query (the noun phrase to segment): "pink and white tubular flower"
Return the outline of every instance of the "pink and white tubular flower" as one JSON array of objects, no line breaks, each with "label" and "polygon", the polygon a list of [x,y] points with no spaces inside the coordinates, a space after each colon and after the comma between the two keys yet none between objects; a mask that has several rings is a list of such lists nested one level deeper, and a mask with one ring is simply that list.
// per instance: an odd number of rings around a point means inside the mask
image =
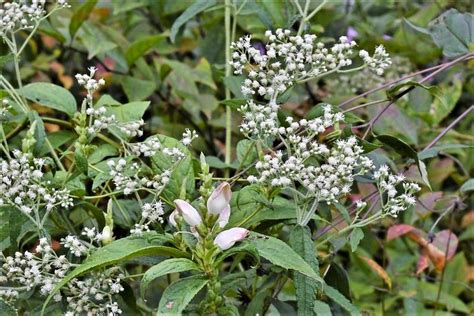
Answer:
[{"label": "pink and white tubular flower", "polygon": [[221,228],[225,227],[228,222],[230,215],[230,203],[232,192],[229,183],[223,182],[213,191],[207,201],[207,213],[215,215],[219,215],[218,223]]},{"label": "pink and white tubular flower", "polygon": [[[202,219],[199,213],[192,205],[185,201],[184,200],[176,199],[174,202],[177,208],[178,213],[182,216],[184,220],[189,226],[194,227],[202,223]],[[174,217],[177,214],[173,214],[174,212],[170,215],[170,222],[173,226],[173,221],[175,225],[176,223]]]},{"label": "pink and white tubular flower", "polygon": [[239,227],[235,227],[221,232],[216,236],[213,243],[223,251],[228,249],[232,247],[235,243],[242,240],[246,237],[247,237],[250,232],[250,231],[244,228]]}]

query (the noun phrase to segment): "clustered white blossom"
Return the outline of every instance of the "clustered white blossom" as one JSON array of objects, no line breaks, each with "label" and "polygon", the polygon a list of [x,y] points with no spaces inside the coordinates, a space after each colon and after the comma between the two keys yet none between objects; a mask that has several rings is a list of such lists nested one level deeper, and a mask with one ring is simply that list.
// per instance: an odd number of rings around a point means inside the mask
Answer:
[{"label": "clustered white blossom", "polygon": [[66,316],[83,315],[102,315],[115,316],[123,313],[116,301],[113,301],[112,296],[123,291],[124,289],[121,283],[125,275],[113,268],[107,271],[95,273],[83,280],[75,279],[69,282],[65,291],[67,293],[66,298],[68,309]]},{"label": "clustered white blossom", "polygon": [[359,51],[359,56],[363,59],[364,63],[374,72],[378,75],[383,75],[385,69],[389,67],[392,63],[390,58],[383,45],[376,46],[376,48],[373,56],[370,56],[368,52],[364,50]]},{"label": "clustered white blossom", "polygon": [[277,94],[285,91],[296,82],[320,76],[330,71],[335,71],[341,68],[352,64],[353,47],[357,44],[353,41],[348,41],[347,37],[343,36],[339,38],[339,42],[335,44],[330,48],[326,48],[324,43],[315,41],[317,37],[313,34],[291,36],[290,30],[277,29],[274,35],[270,30],[265,33],[268,41],[265,47],[266,52],[263,54],[251,44],[251,36],[245,36],[230,45],[233,51],[231,65],[235,68],[234,74],[241,74],[245,68],[248,72],[248,76],[241,88],[243,95],[261,95],[275,100]]},{"label": "clustered white blossom", "polygon": [[90,127],[88,129],[88,133],[90,134],[94,134],[106,129],[117,122],[115,115],[106,115],[107,111],[105,107],[100,107],[96,109],[92,108],[87,108],[86,113],[92,119],[92,123]]},{"label": "clustered white blossom", "polygon": [[242,114],[243,120],[240,126],[240,131],[244,134],[250,137],[263,138],[276,135],[278,132],[278,119],[277,115],[279,107],[280,106],[273,102],[271,104],[265,105],[256,103],[252,100],[248,100],[239,110]]},{"label": "clustered white blossom", "polygon": [[11,107],[9,104],[9,103],[8,99],[5,98],[1,100],[0,107],[0,121],[4,120],[6,117]]},{"label": "clustered white blossom", "polygon": [[163,217],[164,213],[163,205],[161,201],[157,201],[150,203],[144,203],[141,208],[142,212],[141,214],[141,218],[140,222],[134,225],[134,229],[133,227],[129,232],[133,235],[140,235],[146,232],[150,231],[149,225],[156,222],[163,223],[164,221]]},{"label": "clustered white blossom", "polygon": [[89,70],[89,74],[76,74],[75,77],[79,85],[84,87],[86,89],[87,93],[87,99],[90,103],[91,102],[93,97],[94,92],[98,90],[101,86],[105,85],[105,80],[101,78],[101,79],[97,80],[94,78],[96,73],[97,69],[96,67],[89,67],[88,70]]},{"label": "clustered white blossom", "polygon": [[[416,200],[413,194],[419,191],[420,187],[415,183],[405,182],[405,177],[402,175],[396,175],[390,174],[388,166],[384,165],[379,168],[379,170],[374,173],[374,178],[377,182],[377,185],[381,193],[387,195],[387,202],[382,201],[383,212],[397,218],[398,213],[405,210],[411,206],[416,204]],[[395,186],[402,184],[404,192],[400,195]]]},{"label": "clustered white blossom", "polygon": [[[39,288],[39,293],[43,296],[47,296],[72,268],[72,264],[65,255],[58,256],[53,250],[47,238],[41,238],[34,253],[27,251],[23,253],[17,252],[12,256],[6,257],[1,253],[0,258],[0,284],[5,285],[5,290],[0,290],[0,297],[8,301],[12,301],[18,298],[20,292],[29,291],[35,288]],[[122,314],[117,302],[113,301],[112,296],[124,290],[121,284],[123,276],[115,267],[101,272],[95,273],[82,280],[74,279],[68,283],[67,287],[62,288],[53,298],[57,303],[65,297],[67,302],[68,310],[66,315],[77,315],[85,313],[89,315],[107,314],[112,316]],[[88,252],[92,245],[84,243],[74,236],[65,237],[65,246],[76,256],[80,253]],[[84,229],[85,235],[97,237],[94,229]]]},{"label": "clustered white blossom", "polygon": [[[32,0],[30,4],[26,1],[0,2],[0,36],[4,36],[8,32],[14,33],[20,30],[27,29],[31,29],[45,16],[46,12],[45,8],[46,0]],[[69,7],[68,3],[64,0],[57,0],[57,6],[62,7]]]},{"label": "clustered white blossom", "polygon": [[143,132],[141,128],[145,125],[143,118],[139,120],[130,122],[122,123],[117,124],[120,130],[128,136],[131,137],[139,137],[143,135]]},{"label": "clustered white blossom", "polygon": [[154,175],[152,179],[139,175],[140,168],[137,162],[128,163],[125,159],[121,158],[116,161],[114,160],[109,160],[107,164],[109,168],[109,173],[113,178],[113,182],[118,190],[123,190],[124,195],[129,195],[142,188],[150,188],[159,191],[163,189],[165,185],[169,182],[171,173],[169,170],[165,170],[160,174]]},{"label": "clustered white blossom", "polygon": [[197,138],[198,136],[196,131],[191,131],[190,129],[186,129],[182,136],[182,138],[181,143],[185,146],[189,146],[193,140]]},{"label": "clustered white blossom", "polygon": [[65,209],[71,207],[73,203],[69,190],[65,188],[59,190],[49,187],[50,183],[46,181],[42,181],[43,174],[42,169],[45,164],[45,160],[40,158],[33,158],[30,154],[26,154],[14,149],[12,158],[6,160],[0,159],[0,205],[5,204],[13,206],[17,208],[26,214],[32,213],[33,207],[45,206],[48,211],[59,205]]},{"label": "clustered white blossom", "polygon": [[136,143],[130,143],[128,144],[132,153],[138,157],[150,157],[155,155],[162,147],[161,142],[155,137],[151,137],[142,142]]}]

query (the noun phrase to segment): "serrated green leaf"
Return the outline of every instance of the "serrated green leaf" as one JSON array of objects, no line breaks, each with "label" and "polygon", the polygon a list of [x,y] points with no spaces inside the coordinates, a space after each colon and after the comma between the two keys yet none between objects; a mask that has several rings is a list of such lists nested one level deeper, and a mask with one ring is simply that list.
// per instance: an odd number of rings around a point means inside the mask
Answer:
[{"label": "serrated green leaf", "polygon": [[157,315],[181,315],[182,312],[198,292],[208,283],[208,279],[207,279],[202,276],[192,276],[185,278],[181,279],[173,283],[165,289],[159,303]]},{"label": "serrated green leaf", "polygon": [[0,315],[5,316],[16,316],[18,315],[17,311],[13,305],[1,299],[0,300]]},{"label": "serrated green leaf", "polygon": [[171,273],[176,273],[194,270],[199,270],[199,266],[191,260],[184,258],[171,258],[173,259],[168,259],[161,262],[147,270],[142,279],[140,284],[140,288],[141,296],[143,297],[147,288],[152,280]]},{"label": "serrated green leaf", "polygon": [[313,308],[314,314],[315,312],[317,316],[331,316],[332,314],[329,305],[321,301],[314,301],[314,310]]},{"label": "serrated green leaf", "polygon": [[[321,288],[315,280],[295,271],[294,280],[296,289],[297,305],[297,314],[302,316],[307,315],[313,315],[314,305],[317,289]],[[308,228],[297,225],[292,231],[290,235],[289,242],[290,245],[296,253],[300,255],[311,267],[314,271],[319,272],[319,266],[310,232]]]}]

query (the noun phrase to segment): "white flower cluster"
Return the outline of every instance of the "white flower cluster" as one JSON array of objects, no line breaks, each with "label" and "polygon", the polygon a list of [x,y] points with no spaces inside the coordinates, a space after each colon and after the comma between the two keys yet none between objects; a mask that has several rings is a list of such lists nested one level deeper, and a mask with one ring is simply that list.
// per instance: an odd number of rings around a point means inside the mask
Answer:
[{"label": "white flower cluster", "polygon": [[128,144],[132,153],[138,157],[150,157],[155,155],[162,147],[161,142],[155,137],[151,137],[142,142],[136,143],[130,143]]},{"label": "white flower cluster", "polygon": [[96,109],[92,108],[88,108],[85,113],[91,117],[92,124],[88,129],[88,133],[91,134],[99,133],[101,131],[116,123],[117,122],[115,116],[116,115],[106,115],[106,111],[107,111],[105,107],[100,107]]},{"label": "white flower cluster", "polygon": [[0,122],[5,119],[11,107],[9,104],[9,103],[8,99],[4,98],[6,99],[2,99],[0,105]]},{"label": "white flower cluster", "polygon": [[145,125],[143,118],[139,120],[125,123],[118,123],[117,125],[121,131],[130,137],[139,137],[143,135],[143,132],[141,128]]},{"label": "white flower cluster", "polygon": [[97,69],[96,67],[89,67],[88,70],[89,70],[89,74],[76,74],[75,77],[79,85],[84,87],[87,91],[87,98],[89,102],[91,102],[93,97],[94,92],[98,90],[101,86],[105,85],[105,80],[101,78],[101,79],[97,80],[94,78],[96,73]]},{"label": "white flower cluster", "polygon": [[196,131],[191,131],[190,129],[186,129],[182,136],[182,138],[181,143],[185,146],[189,146],[192,142],[194,139],[198,138],[198,135]]},{"label": "white flower cluster", "polygon": [[152,179],[145,177],[141,177],[139,174],[140,169],[138,163],[134,162],[130,164],[124,159],[122,158],[117,161],[111,160],[107,162],[109,169],[109,174],[113,177],[113,181],[118,191],[119,190],[123,190],[124,195],[129,195],[142,188],[150,188],[159,191],[163,189],[165,185],[169,182],[171,173],[169,170],[165,170],[160,174],[155,175]]},{"label": "white flower cluster", "polygon": [[239,110],[242,114],[243,120],[240,126],[240,131],[248,137],[262,138],[263,139],[267,137],[276,135],[278,132],[278,112],[279,106],[274,102],[268,105],[263,105],[256,103],[252,100],[248,100],[246,104],[240,107]]},{"label": "white flower cluster", "polygon": [[83,280],[75,279],[68,283],[66,299],[68,308],[67,316],[82,315],[103,315],[114,316],[123,314],[117,302],[112,300],[112,296],[125,290],[121,284],[124,275],[113,269],[107,271],[94,274]]},{"label": "white flower cluster", "polygon": [[88,253],[88,247],[76,236],[72,235],[68,235],[66,238],[62,238],[61,241],[65,248],[69,249],[69,250],[74,256],[79,257],[80,257]]},{"label": "white flower cluster", "polygon": [[352,64],[352,48],[357,44],[353,41],[349,42],[346,36],[340,37],[339,42],[335,44],[329,49],[321,42],[315,43],[316,35],[311,34],[292,36],[289,30],[276,29],[275,35],[269,30],[264,34],[268,39],[264,53],[251,45],[251,36],[245,36],[230,45],[233,51],[231,65],[235,68],[234,74],[242,74],[244,68],[248,67],[248,76],[241,88],[243,95],[251,95],[258,94],[275,100],[277,94],[285,91],[297,81],[304,80],[322,75],[326,73]]},{"label": "white flower cluster", "polygon": [[[46,12],[44,8],[46,0],[32,0],[30,5],[25,1],[15,1],[3,3],[3,0],[0,4],[0,36],[4,36],[8,32],[14,33],[23,29],[30,29],[44,16]],[[64,0],[58,0],[56,4],[60,7],[69,7],[68,3]]]},{"label": "white flower cluster", "polygon": [[44,159],[36,158],[32,158],[30,154],[23,153],[18,150],[14,150],[12,159],[6,160],[0,160],[0,205],[7,204],[16,207],[23,212],[27,214],[31,213],[34,206],[45,206],[48,211],[59,205],[63,208],[68,208],[73,205],[73,201],[67,189],[58,190],[48,187],[49,182],[42,182],[43,173],[42,169],[45,164]]},{"label": "white flower cluster", "polygon": [[[259,175],[247,177],[250,182],[264,183],[273,186],[281,186],[285,187],[294,184],[299,184],[304,186],[307,191],[307,196],[313,196],[328,203],[333,203],[342,195],[349,193],[355,176],[359,174],[363,174],[373,166],[372,162],[369,158],[362,156],[363,150],[358,144],[355,137],[351,137],[345,140],[338,140],[333,148],[329,149],[323,144],[306,140],[301,142],[296,141],[294,144],[298,147],[292,146],[295,150],[286,155],[282,152],[278,152],[273,156],[269,155],[265,155],[263,161],[259,161],[256,166]],[[306,161],[311,157],[315,158],[321,161],[320,166],[315,166]]]},{"label": "white flower cluster", "polygon": [[164,213],[163,205],[161,201],[156,202],[148,203],[143,204],[141,208],[142,212],[141,215],[142,217],[139,223],[135,224],[133,229],[129,230],[132,235],[141,235],[145,232],[150,232],[149,225],[156,222],[163,223],[164,221],[163,217]]},{"label": "white flower cluster", "polygon": [[[413,194],[419,191],[420,187],[415,183],[405,182],[405,177],[402,175],[396,175],[390,174],[388,166],[384,165],[379,168],[379,170],[374,173],[374,178],[381,193],[387,195],[387,200],[384,204],[382,200],[383,212],[397,218],[398,213],[405,210],[411,206],[416,204],[416,200]],[[399,194],[395,186],[402,184],[405,193]]]},{"label": "white flower cluster", "polygon": [[367,51],[363,50],[359,51],[359,56],[363,59],[364,63],[374,72],[378,75],[383,75],[385,69],[389,67],[392,63],[390,58],[383,45],[380,45],[376,47],[373,57],[371,57]]},{"label": "white flower cluster", "polygon": [[[10,300],[17,298],[19,291],[24,290],[29,291],[35,287],[39,287],[41,295],[48,295],[57,283],[63,278],[69,270],[71,265],[64,255],[58,256],[55,254],[46,238],[41,238],[36,249],[36,254],[27,251],[23,253],[16,252],[14,256],[8,257],[0,257],[1,266],[0,271],[0,284],[5,283],[12,285],[16,285],[21,287],[11,287],[11,291],[0,292],[0,297]],[[60,294],[53,297],[57,301],[61,300]]]},{"label": "white flower cluster", "polygon": [[[57,283],[61,281],[71,269],[72,265],[65,255],[58,256],[54,251],[46,238],[41,238],[36,248],[36,254],[27,251],[23,253],[17,252],[12,257],[5,257],[0,253],[0,284],[7,285],[4,290],[0,290],[0,297],[9,301],[15,300],[21,292],[28,291],[38,288],[41,295],[46,297],[53,290]],[[88,276],[84,280],[74,279],[68,283],[67,287],[63,287],[54,297],[55,302],[61,301],[64,295],[68,304],[68,311],[65,315],[77,315],[81,314],[94,315],[120,315],[121,311],[116,302],[112,300],[112,296],[124,290],[121,284],[123,276],[115,267],[102,272]],[[74,236],[67,236],[64,245],[76,256],[80,253],[87,252],[92,245],[87,245]],[[84,229],[85,234],[90,237],[94,234],[96,239],[97,235],[93,229]]]}]

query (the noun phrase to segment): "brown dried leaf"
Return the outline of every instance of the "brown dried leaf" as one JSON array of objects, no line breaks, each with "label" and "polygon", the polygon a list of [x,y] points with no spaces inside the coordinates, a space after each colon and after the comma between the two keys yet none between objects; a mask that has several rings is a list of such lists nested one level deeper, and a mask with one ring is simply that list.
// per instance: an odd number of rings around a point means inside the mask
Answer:
[{"label": "brown dried leaf", "polygon": [[382,278],[389,288],[390,290],[392,286],[392,282],[390,277],[388,274],[377,262],[370,258],[363,256],[359,256],[362,260],[366,262],[369,267],[380,277]]}]

